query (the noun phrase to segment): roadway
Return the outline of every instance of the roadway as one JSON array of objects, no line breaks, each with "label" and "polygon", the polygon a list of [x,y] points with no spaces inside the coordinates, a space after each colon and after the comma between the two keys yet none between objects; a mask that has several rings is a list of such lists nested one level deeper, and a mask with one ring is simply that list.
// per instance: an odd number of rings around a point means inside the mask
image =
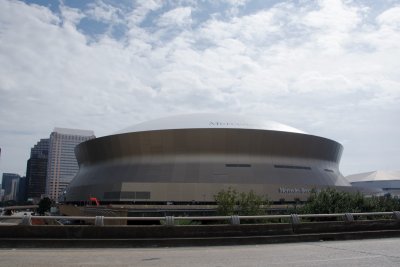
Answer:
[{"label": "roadway", "polygon": [[304,266],[377,266],[381,267],[400,266],[400,238],[354,240],[348,241],[328,241],[296,243],[237,246],[194,247],[164,248],[108,249],[0,249],[0,266],[132,266],[188,266],[192,267],[203,266],[291,266],[299,267]]}]

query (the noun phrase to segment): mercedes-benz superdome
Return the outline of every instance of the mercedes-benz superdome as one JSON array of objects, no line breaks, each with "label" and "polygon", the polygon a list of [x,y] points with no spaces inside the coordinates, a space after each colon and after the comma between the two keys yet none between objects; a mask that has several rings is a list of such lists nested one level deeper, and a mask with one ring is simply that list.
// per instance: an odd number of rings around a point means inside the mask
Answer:
[{"label": "mercedes-benz superdome", "polygon": [[66,191],[63,201],[71,203],[86,201],[92,196],[104,203],[142,203],[153,204],[180,203],[214,203],[214,197],[219,191],[231,188],[239,192],[248,192],[252,190],[257,194],[266,196],[273,201],[302,201],[307,199],[311,190],[332,187],[347,189],[351,186],[343,177],[339,170],[339,164],[343,149],[342,145],[335,141],[322,137],[308,134],[292,127],[279,123],[262,119],[236,115],[212,114],[193,114],[174,116],[145,122],[123,130],[115,134],[86,141],[78,145],[75,150],[80,169]]}]

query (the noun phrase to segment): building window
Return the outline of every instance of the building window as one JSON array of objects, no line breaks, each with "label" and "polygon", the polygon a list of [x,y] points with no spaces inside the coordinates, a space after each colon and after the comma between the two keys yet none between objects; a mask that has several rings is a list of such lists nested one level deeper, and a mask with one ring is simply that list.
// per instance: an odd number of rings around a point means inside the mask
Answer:
[{"label": "building window", "polygon": [[135,192],[131,192],[125,191],[126,192],[121,192],[120,197],[122,199],[134,199],[135,197]]},{"label": "building window", "polygon": [[311,167],[306,166],[302,166],[288,165],[274,165],[275,168],[279,168],[292,169],[310,170],[311,170]]},{"label": "building window", "polygon": [[104,192],[104,199],[120,199],[120,192]]},{"label": "building window", "polygon": [[105,200],[110,199],[132,199],[130,200],[139,199],[150,199],[150,192],[138,192],[128,191],[124,191],[118,192],[120,191],[115,191],[113,192],[104,192],[104,198]]},{"label": "building window", "polygon": [[226,167],[251,167],[251,164],[225,164]]},{"label": "building window", "polygon": [[324,171],[328,172],[332,172],[333,174],[334,171],[330,169],[324,169]]},{"label": "building window", "polygon": [[136,194],[134,195],[136,195],[135,199],[150,199],[150,192],[135,192]]}]

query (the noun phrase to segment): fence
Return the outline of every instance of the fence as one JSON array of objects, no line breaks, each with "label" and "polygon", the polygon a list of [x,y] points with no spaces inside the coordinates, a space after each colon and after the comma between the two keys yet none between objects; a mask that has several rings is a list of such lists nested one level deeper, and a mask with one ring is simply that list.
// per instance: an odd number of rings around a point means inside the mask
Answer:
[{"label": "fence", "polygon": [[324,214],[301,214],[279,215],[240,216],[239,215],[225,216],[202,216],[176,217],[172,216],[158,217],[116,217],[94,216],[34,216],[30,215],[16,216],[0,216],[0,220],[14,219],[20,219],[21,221],[20,225],[32,225],[32,219],[63,220],[76,220],[92,222],[94,226],[104,226],[106,221],[118,220],[135,221],[148,221],[163,222],[164,225],[169,226],[177,225],[179,221],[218,221],[227,224],[236,225],[240,225],[241,221],[256,220],[264,221],[280,219],[289,220],[292,225],[302,224],[302,219],[335,218],[340,218],[345,222],[352,222],[361,218],[376,217],[380,217],[384,218],[391,217],[396,221],[400,221],[400,211],[394,211],[392,212],[379,212],[357,213],[346,213]]}]

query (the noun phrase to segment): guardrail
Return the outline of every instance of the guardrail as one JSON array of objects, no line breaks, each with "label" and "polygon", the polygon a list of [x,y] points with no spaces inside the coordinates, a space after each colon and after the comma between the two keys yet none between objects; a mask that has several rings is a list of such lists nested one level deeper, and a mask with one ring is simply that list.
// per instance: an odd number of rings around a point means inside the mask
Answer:
[{"label": "guardrail", "polygon": [[238,225],[244,220],[260,220],[283,219],[288,219],[291,224],[300,224],[302,218],[340,218],[346,222],[351,222],[360,217],[371,216],[390,216],[395,220],[400,221],[400,211],[395,211],[391,212],[378,212],[356,213],[345,213],[323,214],[301,214],[279,215],[268,215],[246,216],[233,215],[231,216],[199,216],[177,217],[172,216],[158,217],[116,217],[94,216],[36,216],[32,215],[14,216],[0,216],[0,219],[21,219],[20,225],[32,225],[32,219],[70,220],[93,221],[94,226],[104,226],[104,221],[115,220],[140,221],[160,221],[164,222],[164,225],[171,226],[175,226],[177,221],[185,221],[189,220],[200,221],[219,221],[228,222],[225,224]]}]

